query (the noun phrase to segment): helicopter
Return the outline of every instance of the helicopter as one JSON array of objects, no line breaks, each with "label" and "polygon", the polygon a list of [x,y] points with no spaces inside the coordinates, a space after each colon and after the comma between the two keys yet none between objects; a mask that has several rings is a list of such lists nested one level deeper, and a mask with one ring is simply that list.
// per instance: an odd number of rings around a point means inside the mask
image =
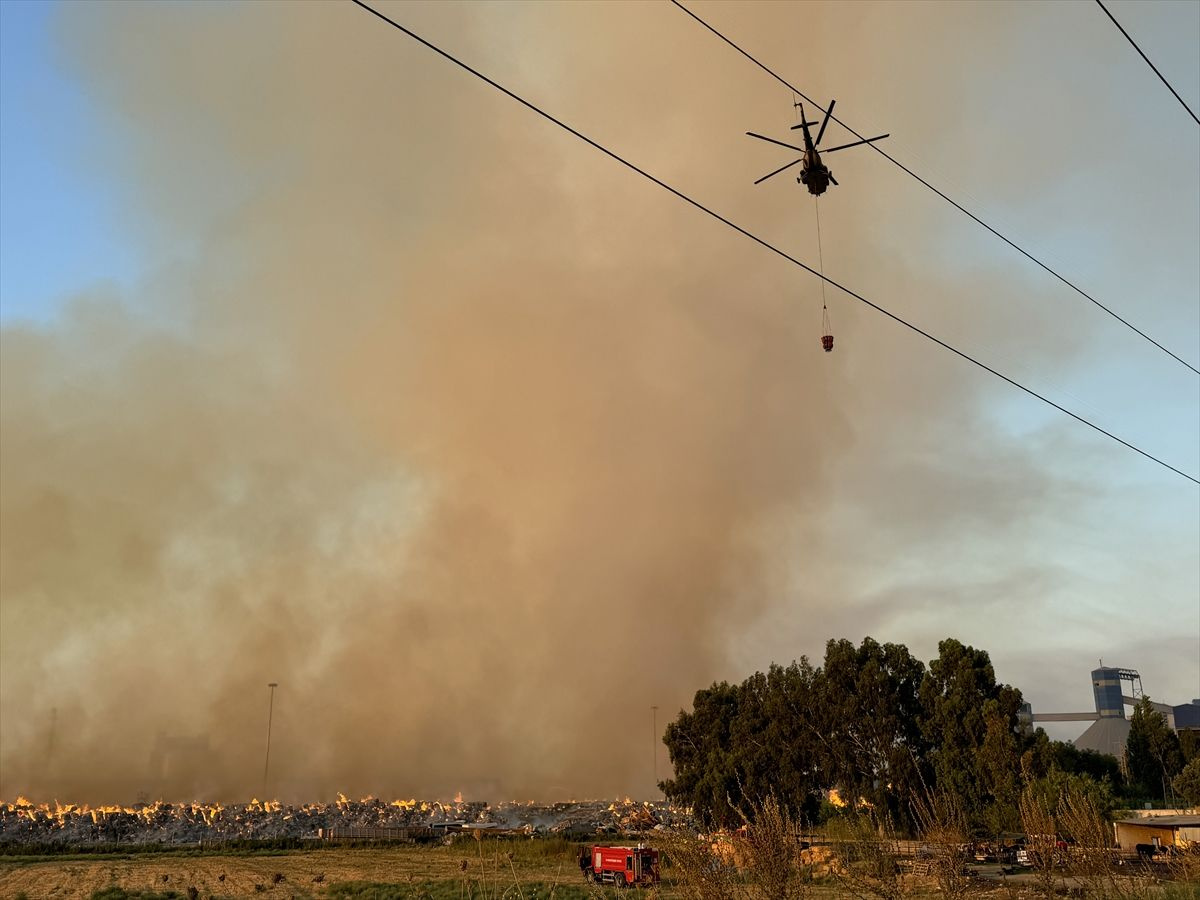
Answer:
[{"label": "helicopter", "polygon": [[[831,171],[821,160],[818,147],[831,117],[836,100],[832,100],[825,113],[814,141],[811,136],[809,129],[817,123],[805,121],[803,103],[794,103],[800,110],[801,124],[792,126],[792,130],[803,129],[804,147],[799,147],[752,132],[745,132],[749,136],[801,152],[803,156],[771,172],[755,181],[756,185],[799,163],[803,163],[797,182],[804,185],[812,195],[819,196],[825,192],[830,184],[839,185]],[[822,152],[829,153],[884,139],[890,134],[864,139],[830,148]]]}]

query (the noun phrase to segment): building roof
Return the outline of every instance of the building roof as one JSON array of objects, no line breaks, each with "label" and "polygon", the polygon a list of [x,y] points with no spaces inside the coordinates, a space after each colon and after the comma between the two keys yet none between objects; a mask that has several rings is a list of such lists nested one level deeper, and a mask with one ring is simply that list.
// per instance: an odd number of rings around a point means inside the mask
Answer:
[{"label": "building roof", "polygon": [[1200,827],[1200,815],[1169,815],[1165,816],[1150,816],[1139,818],[1126,819],[1118,820],[1118,824],[1165,828],[1190,827]]},{"label": "building roof", "polygon": [[1120,758],[1123,754],[1131,724],[1130,720],[1119,717],[1103,717],[1092,723],[1074,742],[1075,747],[1082,750],[1093,750],[1100,753],[1112,755]]},{"label": "building roof", "polygon": [[1200,701],[1194,700],[1190,703],[1173,706],[1173,717],[1176,730],[1185,729],[1200,728]]}]

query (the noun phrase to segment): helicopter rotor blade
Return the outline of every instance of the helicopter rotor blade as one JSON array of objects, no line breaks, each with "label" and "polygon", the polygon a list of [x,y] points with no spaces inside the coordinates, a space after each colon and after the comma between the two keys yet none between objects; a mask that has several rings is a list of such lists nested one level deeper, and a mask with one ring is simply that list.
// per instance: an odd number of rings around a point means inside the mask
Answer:
[{"label": "helicopter rotor blade", "polygon": [[820,152],[825,154],[852,147],[880,140],[889,136],[889,134],[883,135],[846,144],[831,148],[821,150]]},{"label": "helicopter rotor blade", "polygon": [[805,148],[799,147],[752,132],[746,132],[746,135],[750,136],[772,143],[791,149],[795,150],[802,153],[806,152]]},{"label": "helicopter rotor blade", "polygon": [[791,126],[791,130],[795,130],[800,129],[806,127],[814,127],[819,123],[813,122],[801,122],[803,123]]},{"label": "helicopter rotor blade", "polygon": [[831,100],[830,106],[826,112],[816,138],[814,142],[814,146],[819,145],[832,114],[833,109],[836,103],[836,100]]},{"label": "helicopter rotor blade", "polygon": [[803,157],[801,157],[765,175],[754,182],[755,185],[759,184],[764,181],[773,176],[803,161]]}]

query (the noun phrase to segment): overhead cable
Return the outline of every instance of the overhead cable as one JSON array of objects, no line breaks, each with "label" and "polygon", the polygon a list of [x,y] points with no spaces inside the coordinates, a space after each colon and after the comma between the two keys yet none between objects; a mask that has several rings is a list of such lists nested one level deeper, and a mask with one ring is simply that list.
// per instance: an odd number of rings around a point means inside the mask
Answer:
[{"label": "overhead cable", "polygon": [[423,37],[361,0],[352,0],[353,3],[507,96],[690,205],[786,260],[816,276],[825,282],[916,333],[1101,434],[1186,479],[1200,485],[1200,479],[1183,471],[1099,426],[1011,378],[874,302],[819,272],[815,269],[690,197],[547,112]]},{"label": "overhead cable", "polygon": [[[1030,253],[902,163],[876,144],[870,142],[868,146],[990,232],[1109,315],[1199,376],[1200,369],[1185,360],[1111,309]],[[800,96],[814,106],[824,109],[820,104],[794,86],[769,67],[677,0],[669,0],[679,9],[787,88]],[[865,140],[863,136],[835,115],[831,115],[832,120],[840,124],[858,138]]]},{"label": "overhead cable", "polygon": [[1095,0],[1101,9],[1144,60],[1197,124],[1200,125],[1200,118],[1192,110],[1128,33],[1114,17],[1101,0]]}]

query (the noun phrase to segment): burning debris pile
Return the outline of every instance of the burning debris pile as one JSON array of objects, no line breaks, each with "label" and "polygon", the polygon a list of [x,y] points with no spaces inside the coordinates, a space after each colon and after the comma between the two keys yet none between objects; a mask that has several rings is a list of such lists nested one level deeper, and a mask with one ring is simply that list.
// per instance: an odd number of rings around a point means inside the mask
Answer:
[{"label": "burning debris pile", "polygon": [[592,834],[606,832],[619,833],[647,831],[660,827],[689,823],[692,819],[684,811],[664,802],[640,802],[627,799],[617,801],[563,802],[550,805],[507,803],[487,808],[481,819],[510,829],[523,829],[530,832],[559,834],[582,833]]},{"label": "burning debris pile", "polygon": [[20,796],[14,803],[0,803],[0,844],[62,843],[67,844],[121,843],[144,844],[186,844],[241,840],[309,839],[338,830],[430,827],[448,830],[470,825],[485,830],[512,830],[552,834],[644,831],[689,821],[685,813],[662,802],[599,801],[546,804],[509,802],[492,806],[482,802],[397,800],[390,803],[370,796],[356,801],[340,795],[335,803],[292,806],[273,801],[233,805],[159,802],[128,807],[49,804],[35,804]]}]

